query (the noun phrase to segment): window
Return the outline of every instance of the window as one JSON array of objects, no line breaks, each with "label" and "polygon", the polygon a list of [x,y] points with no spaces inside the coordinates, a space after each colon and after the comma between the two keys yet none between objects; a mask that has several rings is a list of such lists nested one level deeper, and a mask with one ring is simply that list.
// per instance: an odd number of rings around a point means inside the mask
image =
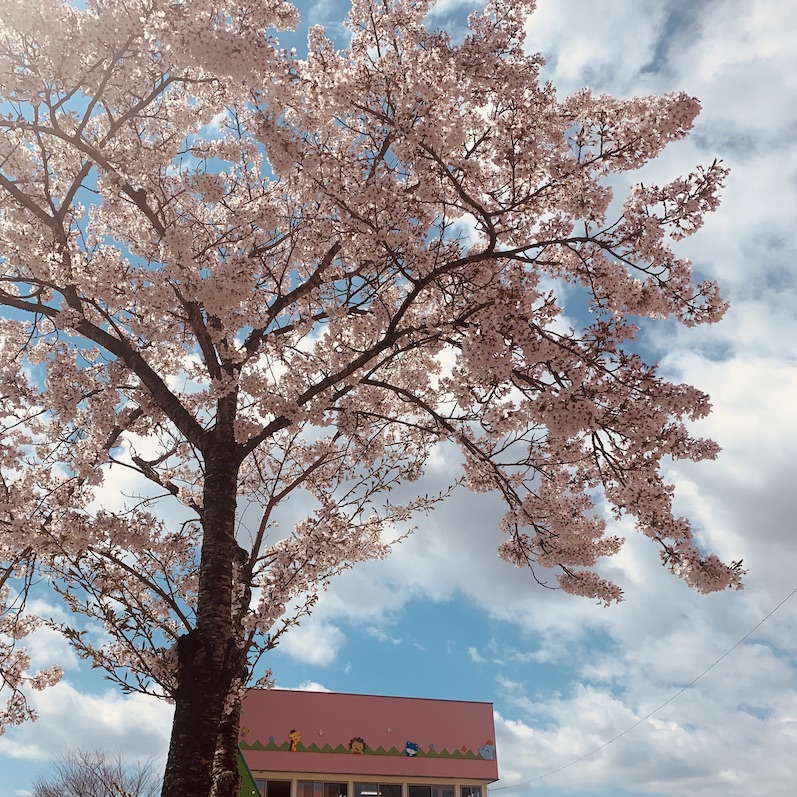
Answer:
[{"label": "window", "polygon": [[402,797],[402,784],[365,783],[359,782],[354,784],[354,797]]},{"label": "window", "polygon": [[460,797],[481,797],[481,786],[460,786]]},{"label": "window", "polygon": [[[297,797],[347,797],[348,784],[345,782],[328,782],[306,781],[297,781]],[[289,797],[289,795],[279,795],[279,797]],[[275,795],[270,795],[267,797],[278,797]]]},{"label": "window", "polygon": [[413,785],[408,785],[408,797],[454,797],[455,790],[453,785],[440,785],[436,784],[424,785]]},{"label": "window", "polygon": [[255,782],[262,797],[291,797],[291,781],[257,779]]}]

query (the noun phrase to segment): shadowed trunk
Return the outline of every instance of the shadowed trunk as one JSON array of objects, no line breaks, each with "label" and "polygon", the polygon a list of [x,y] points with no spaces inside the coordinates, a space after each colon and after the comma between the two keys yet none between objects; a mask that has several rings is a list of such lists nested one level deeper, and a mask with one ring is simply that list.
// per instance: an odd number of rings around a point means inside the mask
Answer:
[{"label": "shadowed trunk", "polygon": [[236,797],[240,794],[241,780],[238,770],[238,746],[241,711],[241,700],[236,698],[231,710],[222,717],[219,727],[219,731],[212,771],[213,775],[213,783],[210,797]]},{"label": "shadowed trunk", "polygon": [[[195,629],[181,638],[178,644],[178,677],[174,695],[175,711],[161,797],[189,796],[206,797],[211,793],[213,778],[213,763],[226,700],[232,684],[242,667],[237,628],[233,625],[233,561],[237,551],[234,535],[238,462],[233,441],[218,444],[218,435],[205,453],[206,468],[203,501],[203,536]],[[229,720],[236,723],[235,738],[237,743],[238,714]]]}]

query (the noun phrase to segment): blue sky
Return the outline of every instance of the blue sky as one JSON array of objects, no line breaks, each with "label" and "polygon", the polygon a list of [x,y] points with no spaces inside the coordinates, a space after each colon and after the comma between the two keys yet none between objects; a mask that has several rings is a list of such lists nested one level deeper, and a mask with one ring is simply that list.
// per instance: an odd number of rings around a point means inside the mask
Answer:
[{"label": "blue sky", "polygon": [[[548,57],[547,75],[563,95],[584,85],[623,96],[684,90],[700,97],[704,109],[693,135],[646,169],[644,179],[668,179],[719,156],[732,170],[722,207],[681,250],[705,277],[719,280],[733,306],[721,325],[703,329],[653,328],[644,341],[667,375],[710,392],[715,411],[698,429],[724,446],[718,461],[671,468],[680,510],[692,518],[705,544],[727,560],[742,558],[750,571],[744,592],[699,597],[663,570],[650,543],[632,536],[621,553],[604,568],[625,590],[626,602],[610,609],[539,587],[524,573],[496,560],[498,504],[489,497],[457,494],[386,560],[347,572],[324,594],[313,617],[291,632],[269,661],[278,686],[492,701],[495,706],[500,779],[492,796],[583,797],[662,795],[669,797],[791,796],[797,748],[797,596],[791,600],[697,683],[636,728],[583,761],[566,766],[639,722],[717,660],[797,586],[797,461],[797,247],[793,233],[797,211],[797,6],[777,0],[542,0],[529,24],[531,48]],[[69,743],[141,756],[163,754],[168,737],[169,708],[142,697],[124,698],[96,674],[85,669],[54,635],[43,631],[34,638],[34,655],[43,663],[55,655],[68,670],[63,684],[33,697],[42,718],[0,737],[0,797],[19,797],[50,758]],[[346,3],[299,4],[305,19],[336,26]],[[445,483],[457,464],[442,450],[427,478],[430,488]],[[441,0],[437,18],[457,25],[472,4]]]}]

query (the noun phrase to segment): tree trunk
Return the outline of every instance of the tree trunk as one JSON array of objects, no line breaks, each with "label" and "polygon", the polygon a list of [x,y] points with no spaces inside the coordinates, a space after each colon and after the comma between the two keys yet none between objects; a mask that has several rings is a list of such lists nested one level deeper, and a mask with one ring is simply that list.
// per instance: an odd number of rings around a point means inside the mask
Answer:
[{"label": "tree trunk", "polygon": [[233,625],[233,560],[237,550],[234,536],[238,463],[233,440],[219,444],[218,424],[215,439],[204,453],[206,471],[203,498],[203,535],[195,629],[181,638],[178,644],[178,668],[173,725],[161,797],[208,797],[212,789],[214,756],[226,701],[233,681],[241,672],[239,629]]},{"label": "tree trunk", "polygon": [[221,719],[213,766],[213,783],[210,797],[238,797],[240,793],[241,779],[238,769],[238,747],[241,711],[241,700],[236,698],[230,711],[226,712]]}]

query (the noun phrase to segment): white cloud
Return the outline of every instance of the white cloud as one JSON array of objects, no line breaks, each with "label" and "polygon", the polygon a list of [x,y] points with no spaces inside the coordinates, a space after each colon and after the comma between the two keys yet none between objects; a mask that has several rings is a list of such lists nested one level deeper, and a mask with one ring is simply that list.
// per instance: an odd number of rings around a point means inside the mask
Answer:
[{"label": "white cloud", "polygon": [[471,660],[475,663],[485,663],[485,659],[481,656],[478,649],[473,646],[468,646],[468,654]]},{"label": "white cloud", "polygon": [[[574,687],[571,694],[528,705],[526,719],[509,719],[497,713],[496,725],[501,762],[502,785],[545,787],[587,791],[621,787],[635,793],[662,793],[687,797],[710,794],[743,795],[756,792],[769,795],[790,795],[789,762],[793,758],[795,739],[795,707],[797,703],[793,674],[785,664],[772,661],[771,651],[750,646],[744,653],[752,661],[739,660],[678,696],[649,719],[644,718],[676,694],[673,685],[659,683],[649,668],[637,660],[623,683],[629,688],[619,693],[603,684]],[[668,659],[679,648],[670,646]],[[762,688],[762,679],[774,679]],[[658,662],[662,651],[655,651]]]},{"label": "white cloud", "polygon": [[[299,684],[295,689],[298,691],[323,692],[329,693],[332,690],[317,682],[308,680]],[[282,688],[291,688],[289,687],[279,687]]]},{"label": "white cloud", "polygon": [[345,636],[338,627],[330,623],[322,622],[315,616],[303,621],[301,626],[292,628],[280,642],[280,650],[285,653],[307,664],[324,666],[332,662],[345,641]]},{"label": "white cloud", "polygon": [[24,639],[24,647],[28,650],[31,661],[30,670],[47,669],[57,662],[65,671],[78,669],[79,659],[61,634],[57,631],[47,627],[41,627]]},{"label": "white cloud", "polygon": [[667,4],[648,0],[638,0],[634,2],[590,3],[579,0],[542,0],[527,25],[529,51],[542,53],[548,63],[547,71],[560,91],[569,92],[585,86],[624,95],[640,93],[640,74],[653,58],[658,37],[665,23]]},{"label": "white cloud", "polygon": [[394,645],[400,644],[402,639],[389,635],[383,630],[376,626],[366,626],[366,632],[367,634],[380,642],[388,642]]},{"label": "white cloud", "polygon": [[156,758],[164,756],[167,746],[173,708],[163,701],[136,694],[124,696],[114,689],[97,694],[83,692],[67,679],[55,686],[40,692],[32,692],[31,702],[39,717],[36,722],[23,725],[0,737],[0,756],[37,762],[50,760],[69,746],[110,751],[122,750],[127,758]]}]

